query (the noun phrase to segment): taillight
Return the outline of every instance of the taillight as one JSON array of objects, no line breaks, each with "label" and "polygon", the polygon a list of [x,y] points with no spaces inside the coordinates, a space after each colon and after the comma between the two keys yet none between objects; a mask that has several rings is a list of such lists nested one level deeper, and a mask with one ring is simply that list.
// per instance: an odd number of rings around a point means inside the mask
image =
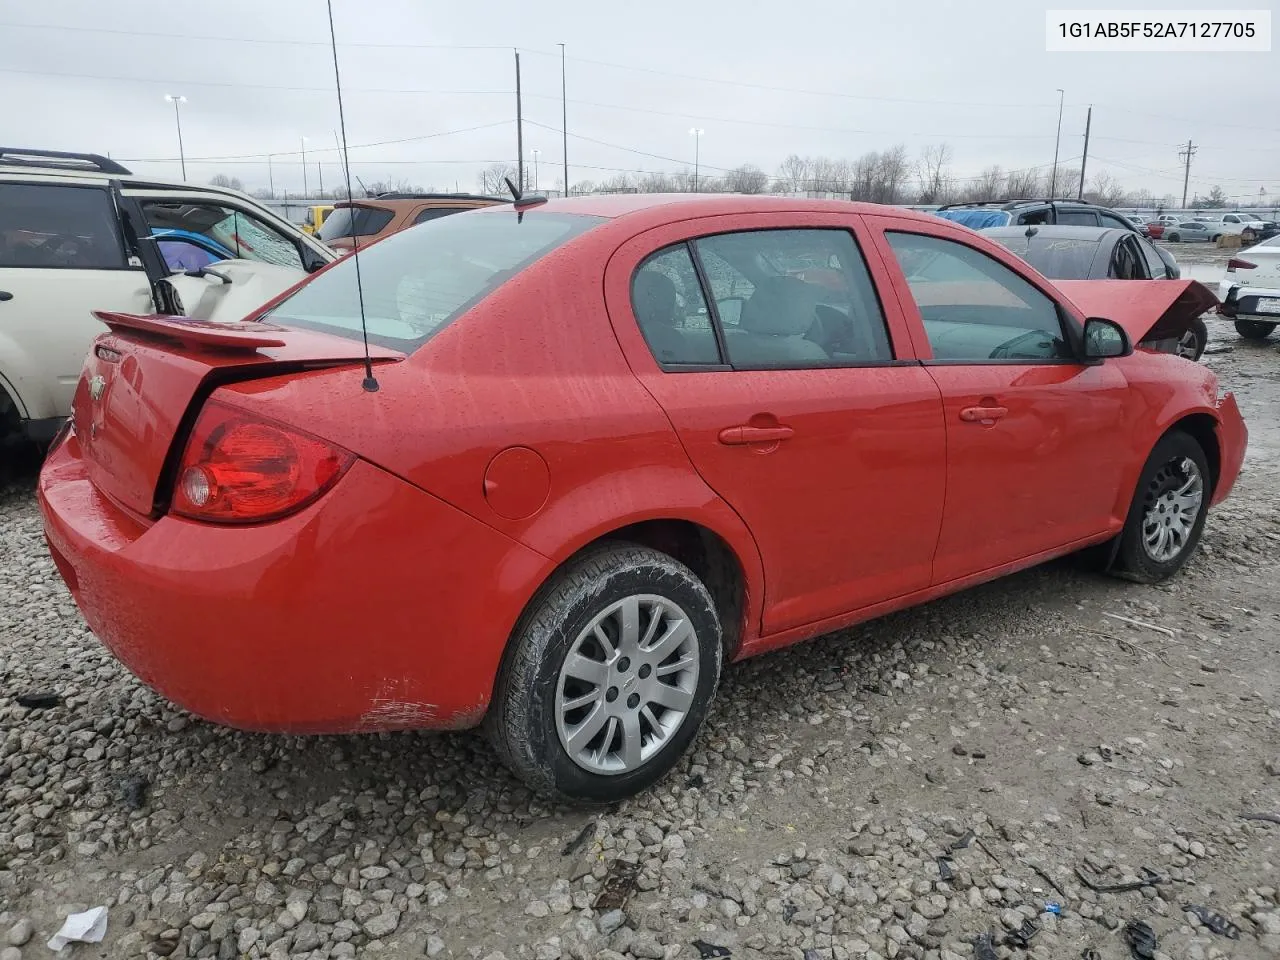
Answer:
[{"label": "taillight", "polygon": [[1227,272],[1232,273],[1238,269],[1245,270],[1255,269],[1257,264],[1238,258],[1230,258],[1227,263]]},{"label": "taillight", "polygon": [[180,464],[172,504],[173,512],[190,518],[219,523],[248,523],[275,519],[297,511],[320,496],[337,481],[355,459],[352,453],[294,428],[212,400],[205,405],[197,419]]}]

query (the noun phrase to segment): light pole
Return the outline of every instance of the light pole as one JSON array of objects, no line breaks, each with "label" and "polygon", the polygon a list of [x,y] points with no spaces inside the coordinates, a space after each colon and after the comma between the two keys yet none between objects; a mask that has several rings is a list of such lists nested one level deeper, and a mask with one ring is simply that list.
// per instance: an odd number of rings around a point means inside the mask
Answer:
[{"label": "light pole", "polygon": [[304,199],[309,195],[307,183],[305,145],[308,138],[305,136],[301,136],[301,154],[303,181],[303,195]]},{"label": "light pole", "polygon": [[173,104],[174,108],[179,148],[182,177],[186,181],[185,160],[181,128],[179,105],[186,102],[185,96],[179,95],[165,94],[165,100]]},{"label": "light pole", "polygon": [[695,140],[695,162],[693,182],[693,192],[698,192],[698,181],[700,154],[700,138],[706,131],[700,128],[690,128],[689,133]]},{"label": "light pole", "polygon": [[569,197],[569,170],[567,156],[567,104],[565,62],[565,45],[560,42],[561,58],[562,102],[562,149],[564,182],[563,187],[563,196]]},{"label": "light pole", "polygon": [[1057,88],[1060,98],[1057,133],[1055,141],[1055,155],[1051,183],[1050,198],[1056,198],[1056,181],[1058,169],[1059,148],[1063,110],[1063,103],[1064,91]]},{"label": "light pole", "polygon": [[533,189],[536,194],[538,188],[538,168],[539,158],[541,151],[537,148],[533,148],[531,152],[532,154],[534,165],[534,170]]},{"label": "light pole", "polygon": [[274,182],[272,158],[272,154],[268,154],[267,157],[268,163],[269,183],[269,187],[272,200],[275,200]]}]

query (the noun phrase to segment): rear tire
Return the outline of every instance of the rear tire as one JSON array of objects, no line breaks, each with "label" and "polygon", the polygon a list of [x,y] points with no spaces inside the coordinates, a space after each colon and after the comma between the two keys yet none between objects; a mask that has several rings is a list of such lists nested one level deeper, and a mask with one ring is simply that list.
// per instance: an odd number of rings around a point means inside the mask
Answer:
[{"label": "rear tire", "polygon": [[1142,583],[1156,583],[1168,578],[1178,571],[1194,552],[1199,542],[1207,515],[1211,491],[1211,477],[1206,457],[1198,442],[1187,433],[1176,430],[1165,435],[1156,445],[1143,468],[1120,540],[1113,572]]},{"label": "rear tire", "polygon": [[506,765],[529,786],[542,793],[578,803],[605,804],[623,800],[645,790],[666,775],[691,744],[708,711],[718,685],[722,658],[722,630],[711,594],[691,570],[669,556],[639,545],[614,541],[592,549],[565,567],[534,598],[512,635],[485,724],[486,733]]},{"label": "rear tire", "polygon": [[1243,230],[1241,237],[1242,241],[1248,243],[1253,243],[1256,239],[1256,232],[1250,228]]},{"label": "rear tire", "polygon": [[1171,233],[1166,238],[1168,242],[1180,242],[1181,238],[1179,233]]},{"label": "rear tire", "polygon": [[1272,322],[1249,320],[1235,320],[1234,325],[1236,330],[1241,337],[1252,340],[1259,340],[1266,339],[1275,329],[1277,324]]}]

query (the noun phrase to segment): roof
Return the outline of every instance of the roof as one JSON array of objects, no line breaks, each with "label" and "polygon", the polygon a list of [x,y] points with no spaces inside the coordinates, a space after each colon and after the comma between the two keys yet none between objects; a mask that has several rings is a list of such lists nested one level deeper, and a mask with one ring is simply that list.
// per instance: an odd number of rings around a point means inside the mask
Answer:
[{"label": "roof", "polygon": [[803,212],[874,215],[890,215],[907,219],[933,222],[933,216],[904,208],[861,202],[800,198],[766,195],[681,193],[669,194],[637,194],[604,194],[565,198],[551,198],[535,207],[526,207],[526,211],[535,210],[566,214],[578,214],[613,219],[644,214],[657,221],[744,213]]}]

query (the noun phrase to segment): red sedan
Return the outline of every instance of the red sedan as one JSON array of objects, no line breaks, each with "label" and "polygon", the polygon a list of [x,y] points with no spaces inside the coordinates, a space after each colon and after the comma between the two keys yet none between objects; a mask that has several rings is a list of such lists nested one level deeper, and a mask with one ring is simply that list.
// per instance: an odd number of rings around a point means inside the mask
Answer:
[{"label": "red sedan", "polygon": [[[50,551],[93,631],[148,685],[203,718],[243,728],[298,733],[485,726],[502,757],[534,788],[585,801],[616,800],[656,782],[689,746],[714,697],[722,666],[1095,545],[1105,566],[1144,582],[1170,577],[1195,549],[1209,507],[1229,495],[1245,454],[1246,425],[1210,370],[1166,351],[1188,321],[1216,300],[1195,281],[1051,283],[982,235],[934,217],[878,206],[776,198],[624,196],[497,206],[421,224],[325,269],[242,325],[113,314],[85,364],[71,426],[49,455],[38,486]],[[362,313],[372,360],[365,371]]]}]

